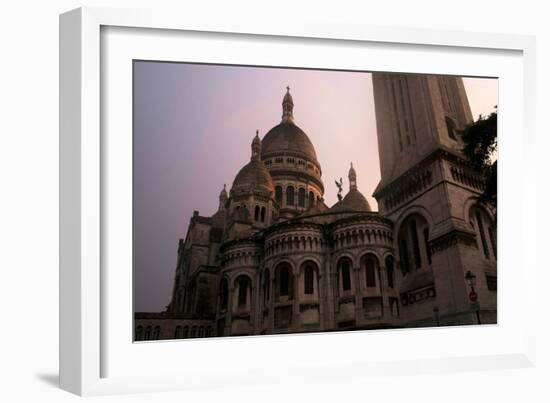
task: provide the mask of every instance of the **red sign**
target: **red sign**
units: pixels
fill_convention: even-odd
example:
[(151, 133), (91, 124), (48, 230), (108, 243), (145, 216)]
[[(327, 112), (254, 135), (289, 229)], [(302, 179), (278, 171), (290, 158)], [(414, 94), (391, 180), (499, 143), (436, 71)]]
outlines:
[(478, 298), (478, 296), (476, 292), (472, 290), (469, 294), (469, 298), (471, 302), (476, 302)]

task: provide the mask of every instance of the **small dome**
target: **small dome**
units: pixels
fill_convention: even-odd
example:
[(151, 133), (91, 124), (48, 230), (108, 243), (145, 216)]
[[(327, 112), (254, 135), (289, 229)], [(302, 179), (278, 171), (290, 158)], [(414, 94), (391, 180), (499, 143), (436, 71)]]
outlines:
[(232, 196), (242, 193), (248, 193), (252, 191), (260, 191), (269, 195), (274, 193), (274, 187), (271, 175), (260, 158), (262, 144), (257, 131), (251, 145), (251, 161), (241, 169), (235, 177), (231, 191)]
[(368, 212), (372, 211), (370, 206), (366, 198), (360, 191), (356, 189), (351, 189), (343, 199), (330, 208), (331, 211), (347, 211)]
[(353, 189), (344, 197), (342, 201), (342, 205), (343, 209), (347, 210), (360, 211), (371, 211), (371, 208), (367, 200), (363, 194), (359, 191), (357, 189)]
[(372, 211), (370, 206), (367, 200), (363, 194), (358, 190), (357, 183), (357, 174), (351, 162), (348, 176), (350, 185), (350, 190), (343, 199), (334, 205), (331, 209), (333, 211), (349, 211), (368, 212)]
[(253, 191), (259, 191), (270, 194), (274, 192), (274, 187), (271, 176), (264, 164), (258, 160), (252, 160), (240, 170), (234, 179), (231, 191), (232, 195)]
[(262, 159), (267, 158), (271, 155), (288, 152), (299, 155), (312, 161), (317, 162), (316, 152), (312, 143), (304, 131), (294, 124), (295, 123), (287, 122), (286, 123), (282, 123), (274, 127), (266, 134), (262, 140)]

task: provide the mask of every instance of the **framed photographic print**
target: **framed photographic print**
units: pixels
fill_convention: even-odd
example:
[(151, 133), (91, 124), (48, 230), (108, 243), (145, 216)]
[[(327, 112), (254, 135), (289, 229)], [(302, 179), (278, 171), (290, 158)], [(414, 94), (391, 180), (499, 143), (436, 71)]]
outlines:
[(281, 28), (267, 22), (245, 22), (236, 29), (229, 25), (161, 13), (81, 8), (61, 16), (61, 195), (60, 380), (63, 388), (79, 394), (99, 394), (260, 383), (299, 375), (318, 380), (369, 374), (528, 366), (533, 358), (532, 329), (526, 312), (532, 312), (533, 285), (526, 281), (535, 269), (521, 240), (529, 230), (527, 224), (517, 229), (507, 217), (524, 222), (530, 221), (516, 189), (532, 167), (524, 161), (524, 142), (528, 141), (533, 87), (533, 43), (530, 37), (385, 29), (312, 23)]

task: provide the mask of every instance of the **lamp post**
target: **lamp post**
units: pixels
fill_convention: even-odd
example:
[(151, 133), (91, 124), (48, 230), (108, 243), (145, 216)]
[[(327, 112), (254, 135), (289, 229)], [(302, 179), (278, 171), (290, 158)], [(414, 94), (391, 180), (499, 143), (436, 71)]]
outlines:
[(476, 292), (475, 291), (474, 287), (476, 283), (476, 276), (469, 269), (465, 274), (465, 280), (469, 287), (470, 285), (470, 291), (469, 296), (470, 302), (475, 308), (476, 315), (478, 324), (481, 324), (479, 310), (479, 303), (477, 302), (478, 296)]

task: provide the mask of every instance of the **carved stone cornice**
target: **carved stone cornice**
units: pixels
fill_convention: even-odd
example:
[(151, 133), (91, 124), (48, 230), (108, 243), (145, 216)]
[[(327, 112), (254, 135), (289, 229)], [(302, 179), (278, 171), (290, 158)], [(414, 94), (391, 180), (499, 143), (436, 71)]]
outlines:
[(343, 218), (338, 220), (331, 224), (333, 229), (337, 229), (343, 226), (356, 223), (375, 223), (383, 225), (389, 228), (389, 229), (393, 229), (393, 222), (390, 220), (382, 216), (377, 212), (364, 212), (362, 213), (356, 213), (352, 216)]
[(301, 219), (291, 219), (271, 226), (262, 231), (264, 236), (270, 235), (274, 235), (280, 233), (285, 233), (294, 230), (314, 230), (317, 232), (323, 232), (323, 225), (315, 223), (299, 220)]
[(454, 181), (473, 189), (482, 193), (485, 186), (486, 179), (481, 172), (476, 171), (470, 167), (457, 166), (453, 164), (450, 167), (451, 176)]
[(430, 248), (432, 253), (434, 254), (441, 251), (460, 243), (469, 246), (476, 246), (476, 237), (475, 233), (459, 229), (454, 229), (433, 239), (429, 243)]
[(389, 183), (379, 183), (379, 184), (373, 195), (379, 202), (383, 199), (388, 198), (397, 198), (391, 202), (393, 207), (387, 206), (389, 210), (407, 201), (423, 189), (427, 187), (426, 183), (433, 180), (430, 173), (433, 171), (430, 167), (437, 160), (445, 160), (450, 162), (461, 169), (465, 169), (472, 170), (471, 165), (463, 154), (443, 146), (440, 146), (430, 153), (418, 163), (401, 174)]
[(418, 289), (412, 290), (407, 291), (400, 294), (401, 304), (404, 306), (411, 305), (416, 303), (430, 298), (434, 298), (436, 296), (435, 285), (431, 284), (424, 287)]
[(280, 168), (267, 168), (272, 176), (273, 177), (286, 176), (294, 178), (298, 176), (306, 179), (310, 181), (316, 185), (320, 189), (323, 194), (324, 190), (324, 185), (321, 179), (316, 175), (309, 172), (305, 170), (301, 170), (291, 169), (282, 167)]
[(219, 252), (223, 254), (228, 250), (232, 248), (262, 248), (263, 243), (263, 239), (257, 237), (257, 236), (253, 236), (247, 238), (237, 239), (225, 242), (221, 246), (220, 244)]

